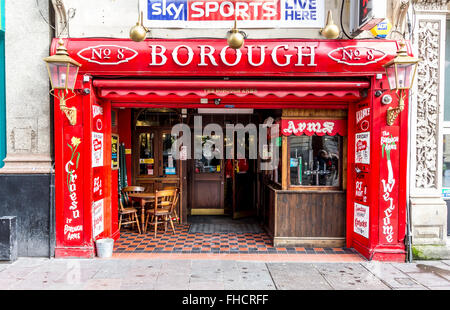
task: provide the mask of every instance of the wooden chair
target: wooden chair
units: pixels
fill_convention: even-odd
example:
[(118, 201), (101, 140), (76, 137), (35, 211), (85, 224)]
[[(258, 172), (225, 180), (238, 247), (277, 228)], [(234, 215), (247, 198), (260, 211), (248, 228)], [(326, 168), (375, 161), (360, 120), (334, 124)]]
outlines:
[(130, 198), (129, 200), (128, 194), (135, 193), (141, 193), (145, 191), (145, 188), (140, 186), (128, 186), (122, 189), (122, 193), (124, 194), (124, 197), (127, 207), (133, 207), (133, 202)]
[(179, 221), (179, 216), (178, 218), (177, 212), (176, 210), (179, 198), (180, 193), (179, 192), (178, 188), (175, 188), (175, 197), (173, 203), (173, 209), (171, 217), (177, 221)]
[[(163, 223), (165, 224), (165, 231), (167, 227), (167, 222), (169, 222), (175, 235), (175, 231), (172, 219), (174, 207), (174, 202), (176, 202), (177, 196), (177, 189), (174, 190), (166, 190), (156, 191), (155, 196), (155, 200), (153, 203), (153, 207), (146, 211), (147, 215), (145, 225), (145, 231), (147, 231), (147, 227), (149, 223), (149, 218), (151, 217), (150, 225), (155, 225), (155, 232), (154, 234), (156, 239), (157, 234), (157, 230), (158, 224)], [(162, 220), (159, 219), (162, 218)]]
[[(132, 224), (134, 228), (134, 224), (136, 224), (138, 228), (139, 234), (141, 234), (141, 230), (140, 227), (137, 212), (139, 211), (135, 208), (131, 207), (124, 207), (122, 201), (119, 196), (119, 231), (121, 227), (121, 225)], [(123, 218), (126, 217), (126, 219)], [(122, 221), (125, 220), (125, 222)]]
[(179, 218), (176, 210), (177, 208), (178, 201), (180, 192), (178, 188), (179, 187), (170, 187), (172, 186), (164, 188), (164, 190), (176, 190), (176, 196), (174, 200), (173, 217), (177, 221), (179, 221)]

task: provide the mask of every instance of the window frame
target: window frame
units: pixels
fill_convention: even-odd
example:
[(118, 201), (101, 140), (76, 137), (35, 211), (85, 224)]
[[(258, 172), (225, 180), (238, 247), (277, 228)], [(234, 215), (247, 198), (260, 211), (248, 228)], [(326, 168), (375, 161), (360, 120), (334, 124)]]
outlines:
[[(344, 146), (346, 143), (345, 139), (348, 138), (345, 136), (341, 136), (341, 141), (339, 144), (339, 154), (341, 159), (339, 161), (339, 186), (322, 186), (312, 185), (314, 186), (306, 185), (291, 185), (291, 170), (289, 165), (286, 170), (287, 178), (287, 189), (303, 191), (341, 191), (345, 188), (343, 187), (344, 179), (343, 175), (344, 173), (344, 158), (345, 154), (344, 150)], [(290, 154), (291, 148), (290, 141), (289, 137), (286, 137), (286, 142), (287, 148), (284, 160), (287, 162), (290, 162)]]

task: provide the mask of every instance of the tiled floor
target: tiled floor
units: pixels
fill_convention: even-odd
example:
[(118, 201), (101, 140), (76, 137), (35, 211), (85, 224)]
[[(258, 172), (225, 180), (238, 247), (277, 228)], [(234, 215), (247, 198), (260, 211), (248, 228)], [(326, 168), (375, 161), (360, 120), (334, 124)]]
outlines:
[(136, 232), (125, 230), (121, 231), (121, 237), (115, 242), (114, 249), (115, 253), (157, 253), (198, 254), (304, 254), (352, 254), (358, 256), (357, 252), (353, 249), (341, 248), (309, 248), (297, 247), (289, 248), (273, 247), (269, 236), (265, 233), (189, 233), (189, 225), (176, 225), (176, 235), (169, 228), (166, 233), (161, 229), (155, 239), (152, 231), (140, 235)]

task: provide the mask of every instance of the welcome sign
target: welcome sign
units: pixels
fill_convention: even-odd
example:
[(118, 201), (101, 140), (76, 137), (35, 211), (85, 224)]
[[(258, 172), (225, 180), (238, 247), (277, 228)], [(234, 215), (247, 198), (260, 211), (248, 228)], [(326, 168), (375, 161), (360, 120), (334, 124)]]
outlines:
[(234, 20), (237, 19), (239, 28), (322, 28), (324, 24), (325, 5), (323, 0), (140, 0), (144, 13), (144, 25), (151, 28), (230, 28), (234, 25)]

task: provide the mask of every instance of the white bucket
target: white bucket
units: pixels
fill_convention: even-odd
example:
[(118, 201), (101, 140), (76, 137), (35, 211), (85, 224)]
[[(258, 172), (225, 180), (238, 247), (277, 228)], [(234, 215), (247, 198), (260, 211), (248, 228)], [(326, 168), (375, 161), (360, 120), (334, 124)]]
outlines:
[(114, 239), (110, 238), (106, 238), (102, 239), (95, 240), (97, 252), (97, 256), (101, 258), (107, 258), (112, 256), (114, 243)]

